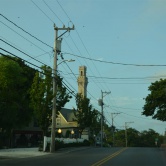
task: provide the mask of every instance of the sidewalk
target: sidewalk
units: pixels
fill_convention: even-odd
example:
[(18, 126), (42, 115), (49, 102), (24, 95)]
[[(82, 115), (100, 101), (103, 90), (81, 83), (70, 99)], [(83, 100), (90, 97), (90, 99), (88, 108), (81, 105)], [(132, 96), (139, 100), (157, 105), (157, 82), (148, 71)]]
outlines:
[(12, 149), (0, 149), (0, 159), (9, 158), (22, 158), (33, 157), (47, 155), (51, 153), (47, 152), (38, 151), (38, 148), (14, 148)]
[[(42, 156), (47, 155), (52, 153), (48, 152), (38, 151), (38, 148), (14, 148), (12, 149), (0, 149), (0, 160), (3, 159), (19, 158), (26, 158), (31, 157)], [(87, 147), (72, 147), (59, 149), (59, 150), (54, 153), (58, 153), (56, 154), (60, 153), (68, 153), (73, 151), (82, 150), (89, 148), (90, 148), (89, 146)]]

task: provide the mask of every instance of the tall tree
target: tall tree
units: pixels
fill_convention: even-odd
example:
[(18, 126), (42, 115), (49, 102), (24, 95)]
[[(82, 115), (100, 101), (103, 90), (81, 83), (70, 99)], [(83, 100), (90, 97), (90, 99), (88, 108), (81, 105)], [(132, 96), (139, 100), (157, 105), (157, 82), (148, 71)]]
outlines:
[(58, 113), (65, 104), (70, 100), (71, 97), (68, 92), (67, 94), (67, 90), (62, 84), (62, 78), (59, 77), (61, 76), (56, 76), (57, 90), (56, 94), (53, 95), (53, 89), (52, 74), (52, 70), (50, 67), (46, 66), (42, 66), (41, 68), (42, 70), (42, 74), (38, 72), (36, 72), (30, 92), (31, 96), (31, 105), (34, 110), (34, 114), (39, 124), (39, 125), (43, 131), (43, 134), (46, 135), (48, 134), (48, 129), (51, 124), (52, 108), (52, 101), (54, 96), (56, 95), (56, 113)]
[(81, 134), (82, 132), (85, 128), (90, 128), (90, 130), (94, 130), (98, 124), (99, 119), (98, 116), (99, 114), (97, 110), (93, 109), (92, 105), (90, 104), (90, 100), (88, 98), (84, 97), (84, 98), (79, 94), (77, 94), (76, 99), (76, 103), (77, 109), (73, 108), (74, 114), (76, 118), (73, 120), (77, 121), (80, 132)]
[(28, 124), (31, 118), (31, 110), (29, 106), (29, 90), (31, 82), (33, 78), (33, 76), (34, 70), (32, 69), (28, 66), (21, 60), (9, 56), (3, 57), (5, 56), (0, 56), (0, 64), (1, 68), (0, 73), (1, 77), (0, 78), (0, 128), (2, 128), (2, 130), (10, 132), (13, 129), (22, 127)]
[(143, 108), (145, 110), (141, 113), (144, 115), (148, 116), (152, 116), (153, 119), (157, 119), (162, 121), (166, 121), (166, 79), (160, 79), (160, 80), (155, 82), (150, 85), (148, 89), (151, 93), (145, 98), (145, 104)]

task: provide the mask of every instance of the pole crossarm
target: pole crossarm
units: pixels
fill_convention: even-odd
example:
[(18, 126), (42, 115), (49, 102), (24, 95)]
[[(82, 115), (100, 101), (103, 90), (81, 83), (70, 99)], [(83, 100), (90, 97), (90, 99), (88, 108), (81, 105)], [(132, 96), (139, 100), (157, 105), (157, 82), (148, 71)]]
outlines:
[(74, 24), (72, 28), (68, 27), (65, 27), (65, 24), (62, 28), (58, 28), (54, 23), (54, 29), (55, 31), (62, 30), (67, 30), (59, 36), (56, 37), (56, 40), (62, 36), (67, 32), (70, 32), (70, 30), (74, 30), (75, 29)]

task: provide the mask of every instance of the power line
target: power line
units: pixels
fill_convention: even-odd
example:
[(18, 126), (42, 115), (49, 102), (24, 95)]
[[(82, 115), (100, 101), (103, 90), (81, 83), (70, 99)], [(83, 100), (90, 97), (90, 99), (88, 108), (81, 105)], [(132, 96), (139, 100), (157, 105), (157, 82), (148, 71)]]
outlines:
[[(13, 46), (7, 42), (1, 39), (0, 40), (13, 48), (27, 56), (36, 61), (42, 64), (47, 66), (47, 65), (40, 61), (36, 59), (24, 52), (17, 48)], [(1, 49), (2, 49), (2, 48), (1, 47)]]
[(70, 18), (66, 12), (63, 8), (61, 4), (60, 4), (58, 0), (57, 1), (58, 3), (61, 8), (66, 15), (70, 21), (71, 22), (72, 22)]
[(43, 44), (51, 48), (54, 48), (52, 47), (46, 43), (36, 37), (27, 31), (22, 28), (12, 21), (10, 20), (2, 14), (0, 14), (0, 16), (1, 16), (8, 21), (18, 28), (21, 29), (21, 30), (29, 35)]
[(43, 0), (44, 3), (50, 10), (58, 19), (62, 24), (64, 24), (60, 18), (58, 16), (51, 8), (47, 3)]
[(54, 21), (41, 9), (34, 1), (33, 3), (33, 0), (30, 1), (44, 14), (54, 25)]
[[(100, 60), (95, 59), (81, 56), (69, 53), (64, 52), (66, 53), (64, 54), (69, 54), (77, 57), (86, 59), (99, 62), (108, 63), (122, 65), (138, 66), (166, 66), (166, 65), (158, 65), (150, 64), (152, 65), (142, 64), (128, 64), (126, 63), (112, 62)], [(52, 47), (46, 43), (42, 41), (33, 35), (22, 28), (12, 21), (10, 20), (2, 14), (0, 12), (0, 16), (1, 16), (8, 21), (18, 28), (21, 29), (21, 30), (29, 35), (43, 44), (51, 48), (54, 48)], [(30, 42), (32, 44), (41, 49), (41, 48), (36, 45), (28, 40), (26, 38), (19, 34), (11, 28), (4, 23), (0, 21), (3, 24), (9, 28), (22, 37), (26, 40)], [(55, 15), (61, 22), (62, 24), (63, 22), (61, 20), (52, 10), (44, 0), (43, 1), (47, 6)], [(76, 31), (82, 43), (88, 54), (89, 54), (87, 49), (84, 44), (77, 31)], [(57, 0), (58, 3), (66, 14), (67, 16), (70, 20), (72, 22), (70, 18)], [(31, 0), (36, 6), (37, 7), (46, 15), (35, 3)], [(48, 16), (47, 17), (50, 19)], [(51, 21), (54, 23), (52, 20)], [(42, 50), (44, 51), (43, 48)]]
[[(13, 56), (17, 57), (17, 58), (22, 60), (30, 64), (31, 65), (32, 65), (40, 69), (42, 68), (38, 66), (33, 64), (33, 63), (27, 61), (21, 58), (10, 52), (2, 48), (0, 48), (1, 50)], [(8, 56), (2, 53), (0, 53), (0, 55), (6, 56)], [(36, 70), (35, 68), (34, 70)]]
[(43, 49), (32, 42), (20, 34), (7, 25), (1, 21), (0, 22), (14, 32), (20, 36), (27, 41), (35, 46), (39, 49), (45, 52), (45, 50), (43, 50)]
[(70, 53), (61, 51), (64, 53), (62, 54), (67, 54), (77, 57), (84, 59), (85, 59), (98, 62), (107, 63), (117, 65), (133, 66), (142, 67), (142, 66), (153, 67), (160, 67), (164, 66), (165, 68), (166, 65), (161, 65), (149, 64), (151, 65), (145, 64), (130, 64), (117, 62), (107, 61), (95, 59), (82, 56)]
[[(140, 80), (145, 79), (150, 79), (157, 78), (161, 78), (161, 76), (156, 76), (142, 77), (123, 77), (125, 78), (119, 77), (120, 78), (116, 77), (102, 77), (92, 76), (88, 76), (88, 78), (92, 78), (101, 79), (107, 79), (120, 80), (134, 80), (132, 79), (137, 80), (142, 79)], [(166, 77), (166, 76), (162, 76), (162, 77)]]

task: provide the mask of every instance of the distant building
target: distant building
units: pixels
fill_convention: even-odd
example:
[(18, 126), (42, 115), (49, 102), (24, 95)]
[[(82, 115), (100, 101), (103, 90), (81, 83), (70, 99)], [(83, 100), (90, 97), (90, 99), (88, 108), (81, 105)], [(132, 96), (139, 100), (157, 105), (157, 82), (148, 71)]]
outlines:
[(78, 93), (82, 95), (83, 97), (87, 97), (87, 92), (88, 78), (86, 76), (86, 70), (87, 70), (86, 66), (80, 66), (79, 69), (79, 76), (77, 81), (78, 83)]

